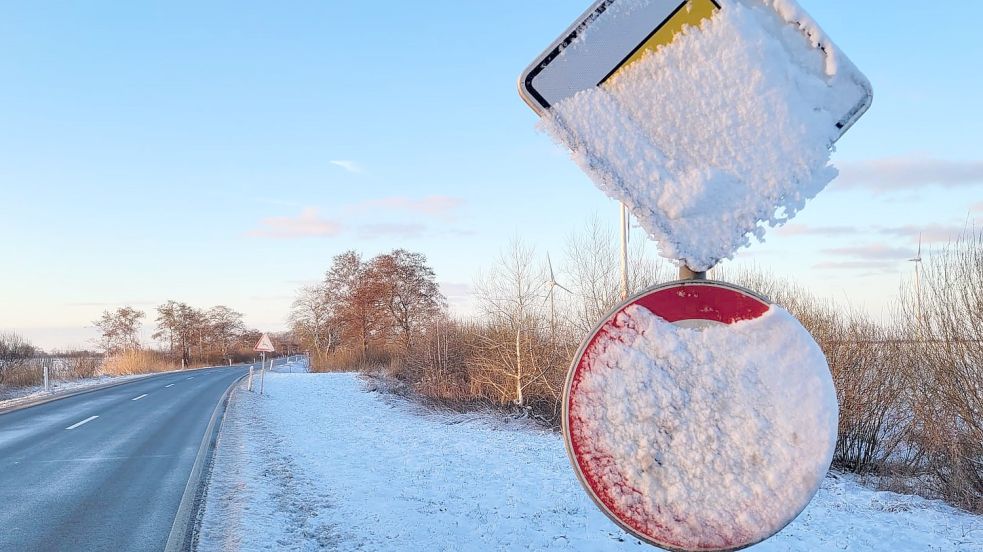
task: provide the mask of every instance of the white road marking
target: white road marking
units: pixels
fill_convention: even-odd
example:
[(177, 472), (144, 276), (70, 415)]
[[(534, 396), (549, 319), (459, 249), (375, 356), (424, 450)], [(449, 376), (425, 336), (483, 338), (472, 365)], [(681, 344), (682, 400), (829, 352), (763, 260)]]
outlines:
[(70, 426), (64, 429), (68, 430), (72, 430), (89, 422), (98, 418), (99, 416), (95, 415), (88, 418)]
[[(128, 461), (142, 459), (173, 458), (176, 455), (170, 454), (157, 454), (155, 455), (121, 456), (91, 457), (72, 458), (66, 459), (44, 460), (37, 460), (32, 462), (41, 464), (54, 463), (81, 463), (90, 462), (88, 463), (98, 462), (121, 461), (119, 460)], [(15, 462), (16, 465), (21, 462)]]
[(132, 399), (130, 400), (133, 401), (137, 401), (149, 395), (147, 394), (143, 394), (139, 396)]
[(165, 388), (169, 388), (174, 386), (175, 384), (171, 383), (173, 384), (166, 385)]
[(188, 380), (194, 379), (195, 376), (191, 376), (189, 377), (185, 378)]

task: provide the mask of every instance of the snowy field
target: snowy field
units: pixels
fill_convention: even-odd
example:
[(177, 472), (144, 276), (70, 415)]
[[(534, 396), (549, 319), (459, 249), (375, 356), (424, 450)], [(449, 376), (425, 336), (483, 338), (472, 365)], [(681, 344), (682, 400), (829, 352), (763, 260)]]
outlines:
[[(239, 390), (233, 397), (221, 434), (199, 541), (199, 550), (598, 550), (647, 550), (615, 526), (587, 499), (569, 466), (561, 439), (555, 434), (489, 414), (431, 413), (400, 399), (365, 391), (356, 375), (349, 374), (272, 373), (267, 375), (265, 397)], [(983, 518), (959, 512), (940, 503), (897, 494), (871, 491), (844, 477), (827, 477), (816, 499), (798, 519), (776, 537), (749, 550), (760, 551), (960, 551), (983, 550)]]

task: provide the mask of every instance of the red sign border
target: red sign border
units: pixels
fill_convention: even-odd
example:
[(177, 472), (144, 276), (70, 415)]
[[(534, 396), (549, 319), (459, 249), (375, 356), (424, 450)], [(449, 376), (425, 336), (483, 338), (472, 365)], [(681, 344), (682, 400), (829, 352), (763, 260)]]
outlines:
[[(710, 280), (679, 280), (655, 286), (630, 297), (611, 310), (595, 327), (579, 348), (568, 371), (562, 398), (562, 434), (567, 455), (579, 481), (592, 500), (605, 515), (625, 531), (643, 542), (668, 550), (688, 551), (660, 542), (632, 527), (613, 512), (597, 493), (583, 470), (571, 436), (570, 417), (570, 392), (579, 374), (579, 368), (585, 354), (604, 333), (609, 323), (629, 305), (639, 304), (671, 323), (687, 320), (706, 320), (727, 324), (761, 317), (773, 304), (768, 298), (735, 284)], [(696, 308), (692, 297), (703, 298), (716, 303), (709, 308)], [(709, 548), (704, 551), (738, 550), (760, 543), (758, 542), (727, 548)], [(718, 302), (727, 297), (740, 299), (732, 304)]]

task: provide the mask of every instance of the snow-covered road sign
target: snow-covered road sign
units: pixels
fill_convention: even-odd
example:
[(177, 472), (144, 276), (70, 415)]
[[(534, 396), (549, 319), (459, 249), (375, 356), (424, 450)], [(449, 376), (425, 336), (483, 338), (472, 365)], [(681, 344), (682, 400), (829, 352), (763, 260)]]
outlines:
[(260, 352), (275, 352), (275, 349), (270, 338), (268, 334), (263, 334), (262, 336), (255, 346), (253, 351)]
[(811, 337), (791, 315), (750, 291), (720, 282), (692, 280), (661, 285), (626, 301), (600, 323), (582, 345), (569, 372), (563, 395), (562, 429), (567, 452), (579, 480), (599, 508), (618, 525), (644, 542), (671, 550), (734, 550), (755, 544), (777, 533), (801, 512), (814, 496), (828, 469), (836, 439), (838, 413), (835, 391), (824, 355)]
[[(598, 0), (540, 55), (529, 66), (519, 77), (519, 94), (534, 111), (541, 115), (553, 105), (581, 91), (601, 85), (647, 52), (669, 43), (688, 25), (695, 26), (721, 8), (717, 0)], [(866, 111), (872, 100), (871, 85), (865, 81), (859, 83), (864, 92), (849, 105), (838, 125), (842, 134)], [(632, 1), (630, 17), (619, 16), (617, 7)], [(826, 56), (833, 55), (825, 50), (823, 44), (815, 44)], [(837, 63), (851, 63), (839, 53)], [(801, 30), (805, 34), (810, 32), (805, 26)]]

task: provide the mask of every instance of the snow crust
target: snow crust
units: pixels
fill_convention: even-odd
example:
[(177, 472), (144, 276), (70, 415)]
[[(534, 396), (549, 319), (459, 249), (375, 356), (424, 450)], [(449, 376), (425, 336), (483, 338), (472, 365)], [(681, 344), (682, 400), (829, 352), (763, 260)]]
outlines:
[(806, 507), (819, 487), (829, 467), (837, 438), (838, 407), (833, 383), (824, 355), (808, 332), (785, 309), (775, 306), (758, 319), (698, 330), (682, 328), (666, 322), (641, 305), (631, 305), (603, 328), (586, 355), (570, 394), (570, 431), (583, 475), (602, 491), (600, 497), (634, 529), (672, 547), (690, 549), (728, 549), (756, 543), (778, 532)]
[[(426, 412), (412, 404), (365, 391), (355, 374), (267, 374), (266, 395), (236, 391), (223, 424), (206, 502), (198, 551), (417, 550), (553, 550), (607, 552), (643, 550), (638, 542), (609, 521), (580, 489), (558, 435), (488, 413)], [(871, 491), (847, 477), (829, 477), (808, 509), (776, 537), (749, 549), (756, 552), (877, 551), (906, 552), (983, 550), (983, 519), (918, 497)]]
[[(750, 243), (750, 235), (763, 240), (766, 225), (780, 225), (793, 217), (838, 174), (830, 163), (831, 146), (840, 133), (836, 125), (866, 93), (859, 83), (866, 80), (793, 0), (720, 0), (721, 10), (698, 28), (689, 27), (671, 43), (627, 66), (601, 87), (585, 90), (554, 105), (542, 119), (539, 126), (572, 151), (573, 159), (607, 195), (626, 204), (652, 238), (658, 241), (663, 256), (704, 271)], [(610, 5), (611, 17), (630, 17), (634, 9), (650, 0), (621, 0)]]

